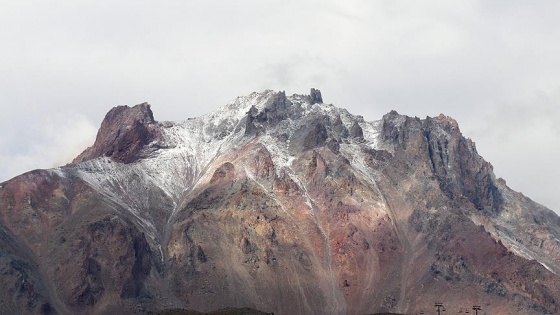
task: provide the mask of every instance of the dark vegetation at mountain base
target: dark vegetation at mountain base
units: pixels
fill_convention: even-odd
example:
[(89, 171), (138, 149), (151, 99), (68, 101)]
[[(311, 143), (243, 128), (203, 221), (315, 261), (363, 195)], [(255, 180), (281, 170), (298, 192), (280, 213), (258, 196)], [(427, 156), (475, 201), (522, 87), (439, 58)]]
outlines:
[[(238, 309), (234, 308), (227, 308), (225, 309), (218, 310), (211, 312), (199, 312), (190, 310), (176, 309), (164, 310), (157, 312), (149, 312), (148, 315), (274, 315), (274, 313), (263, 312), (249, 308), (242, 308)], [(373, 314), (364, 314), (367, 315), (405, 315), (398, 313), (375, 313)]]
[(149, 312), (148, 315), (275, 315), (272, 313), (262, 312), (254, 309), (248, 308), (227, 308), (209, 312), (199, 312), (190, 310), (176, 309), (164, 310), (157, 312)]

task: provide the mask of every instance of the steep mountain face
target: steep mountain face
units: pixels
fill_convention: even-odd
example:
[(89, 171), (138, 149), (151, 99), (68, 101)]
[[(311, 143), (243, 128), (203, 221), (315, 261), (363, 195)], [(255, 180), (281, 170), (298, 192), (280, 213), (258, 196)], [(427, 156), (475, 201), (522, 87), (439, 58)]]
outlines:
[(155, 309), (184, 308), (206, 311), (227, 307), (249, 307), (279, 314), (364, 314), (385, 311), (413, 314), (433, 309), (434, 302), (443, 302), (449, 312), (480, 305), (491, 314), (556, 314), (560, 312), (560, 218), (553, 212), (508, 188), (504, 180), (495, 178), (491, 165), (478, 155), (474, 143), (461, 135), (457, 122), (447, 116), (412, 118), (391, 111), (379, 121), (369, 122), (323, 101), (320, 91), (313, 89), (310, 95), (291, 95), (270, 91), (240, 97), (210, 114), (180, 122), (156, 122), (148, 104), (115, 107), (105, 116), (94, 145), (86, 150), (69, 165), (56, 169), (32, 171), (0, 184), (0, 313), (71, 314), (141, 314)]

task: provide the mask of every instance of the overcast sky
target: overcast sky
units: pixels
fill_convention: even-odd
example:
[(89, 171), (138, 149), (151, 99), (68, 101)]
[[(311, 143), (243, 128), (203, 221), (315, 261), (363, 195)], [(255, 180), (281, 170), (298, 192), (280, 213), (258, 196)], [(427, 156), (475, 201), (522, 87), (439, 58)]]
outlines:
[(457, 119), (464, 135), (476, 142), (480, 154), (494, 165), (496, 176), (505, 178), (510, 187), (560, 213), (560, 124), (560, 1), (473, 1), (324, 0), (154, 1), (131, 0), (93, 1), (0, 0), (0, 182), (34, 168), (48, 168), (66, 163), (94, 141), (97, 129), (107, 111), (115, 105), (150, 102), (156, 120), (181, 120), (201, 115), (224, 104), (237, 96), (268, 89), (304, 94), (312, 87), (321, 89), (324, 100), (374, 121), (393, 108), (400, 113), (423, 118), (443, 113)]

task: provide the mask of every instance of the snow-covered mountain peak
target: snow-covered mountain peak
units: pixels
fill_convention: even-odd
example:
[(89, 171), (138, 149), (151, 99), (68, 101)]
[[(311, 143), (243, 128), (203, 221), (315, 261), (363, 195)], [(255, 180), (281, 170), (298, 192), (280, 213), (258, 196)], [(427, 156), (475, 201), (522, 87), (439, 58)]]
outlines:
[[(11, 305), (0, 303), (0, 313), (42, 313), (54, 305), (58, 314), (118, 312), (120, 306), (139, 312), (138, 304), (150, 311), (172, 306), (204, 310), (242, 304), (286, 314), (367, 314), (383, 312), (417, 313), (437, 297), (454, 304), (481, 303), (492, 313), (539, 314), (558, 313), (560, 261), (560, 217), (508, 188), (504, 181), (496, 180), (491, 165), (478, 155), (472, 142), (461, 135), (456, 121), (446, 116), (422, 119), (391, 112), (378, 121), (366, 122), (363, 118), (323, 101), (321, 93), (313, 88), (308, 96), (268, 90), (239, 97), (206, 115), (177, 122), (155, 122), (149, 104), (115, 107), (106, 115), (93, 146), (85, 150), (72, 164), (50, 171), (35, 170), (0, 184), (0, 269), (7, 270), (0, 279), (0, 301), (21, 301)], [(42, 266), (35, 270), (20, 266)]]
[[(287, 97), (285, 93), (268, 90), (260, 93), (255, 92), (245, 96), (238, 97), (225, 105), (203, 116), (180, 122), (166, 122), (162, 124), (163, 137), (158, 144), (162, 149), (177, 148), (185, 148), (191, 152), (196, 152), (205, 156), (204, 160), (208, 161), (209, 155), (215, 154), (217, 149), (223, 151), (223, 144), (227, 142), (231, 146), (244, 137), (259, 135), (270, 135), (277, 138), (281, 142), (291, 142), (291, 138), (297, 131), (311, 123), (319, 122), (330, 127), (332, 124), (341, 135), (331, 135), (336, 138), (346, 137), (350, 129), (356, 129), (361, 125), (369, 131), (368, 135), (373, 134), (371, 126), (364, 122), (362, 117), (349, 114), (345, 109), (338, 108), (331, 104), (314, 103), (311, 95), (294, 94)], [(316, 99), (321, 98), (318, 90), (312, 89)], [(199, 144), (203, 144), (203, 148), (194, 148)]]
[[(206, 115), (177, 122), (150, 123), (145, 129), (151, 131), (152, 141), (145, 145), (135, 161), (128, 163), (113, 160), (111, 156), (104, 156), (88, 160), (70, 167), (83, 179), (120, 207), (137, 216), (151, 238), (157, 238), (156, 226), (144, 211), (150, 208), (151, 200), (142, 195), (141, 185), (152, 191), (158, 191), (167, 201), (167, 212), (173, 213), (182, 207), (190, 192), (208, 183), (215, 171), (225, 163), (232, 163), (245, 170), (247, 178), (255, 179), (250, 160), (243, 158), (255, 150), (265, 150), (272, 161), (271, 168), (276, 175), (297, 173), (294, 163), (308, 152), (317, 150), (346, 159), (363, 179), (374, 184), (376, 175), (371, 169), (372, 158), (385, 162), (389, 155), (412, 165), (415, 161), (428, 160), (427, 167), (441, 178), (443, 191), (452, 198), (461, 195), (471, 198), (476, 206), (491, 213), (499, 206), (501, 200), (493, 183), (478, 178), (492, 178), (491, 167), (477, 155), (473, 144), (461, 136), (456, 122), (451, 118), (444, 116), (422, 120), (391, 112), (378, 121), (367, 122), (360, 116), (351, 114), (346, 110), (324, 102), (317, 103), (317, 89), (314, 98), (310, 95), (293, 94), (287, 97), (285, 93), (268, 90), (239, 97)], [(476, 180), (467, 178), (471, 172), (475, 172)], [(128, 138), (144, 139), (134, 134)], [(293, 180), (297, 183), (301, 180), (294, 175)], [(144, 129), (137, 127), (141, 136)], [(121, 130), (114, 126), (111, 130)]]
[[(145, 144), (134, 162), (123, 164), (114, 162), (111, 157), (112, 151), (97, 158), (93, 158), (68, 167), (78, 172), (79, 176), (114, 200), (116, 204), (127, 206), (132, 213), (140, 213), (140, 209), (148, 207), (148, 199), (144, 205), (137, 203), (144, 198), (135, 198), (139, 188), (129, 183), (131, 177), (137, 177), (142, 184), (162, 191), (178, 208), (185, 192), (197, 186), (197, 182), (213, 171), (212, 161), (220, 159), (250, 143), (261, 143), (270, 154), (277, 174), (287, 168), (289, 172), (296, 155), (301, 152), (325, 145), (335, 152), (342, 150), (345, 156), (350, 157), (360, 150), (359, 143), (376, 149), (378, 141), (380, 122), (365, 122), (362, 117), (352, 115), (345, 110), (330, 104), (314, 102), (322, 99), (319, 91), (313, 89), (311, 95), (294, 94), (290, 96), (270, 90), (238, 97), (221, 107), (205, 115), (178, 122), (158, 122), (156, 130), (153, 124), (148, 125), (153, 135), (150, 142)], [(144, 130), (141, 123), (135, 123), (140, 131)], [(128, 138), (142, 138), (133, 134)], [(99, 146), (103, 148), (103, 144), (96, 143), (93, 147)], [(111, 129), (120, 130), (117, 125)], [(108, 139), (114, 142), (121, 141)], [(107, 138), (104, 134), (101, 138)]]

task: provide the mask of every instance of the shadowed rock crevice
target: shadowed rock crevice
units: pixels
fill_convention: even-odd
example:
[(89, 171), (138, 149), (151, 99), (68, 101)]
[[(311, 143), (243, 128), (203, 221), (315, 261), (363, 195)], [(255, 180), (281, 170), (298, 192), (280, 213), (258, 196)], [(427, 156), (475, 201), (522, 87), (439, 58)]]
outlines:
[(6, 250), (2, 239), (0, 239), (0, 284), (2, 288), (0, 291), (0, 313), (5, 314), (31, 313), (34, 314), (56, 314), (56, 311), (49, 301), (49, 298), (42, 285), (43, 279), (39, 278), (35, 263), (24, 260)]

